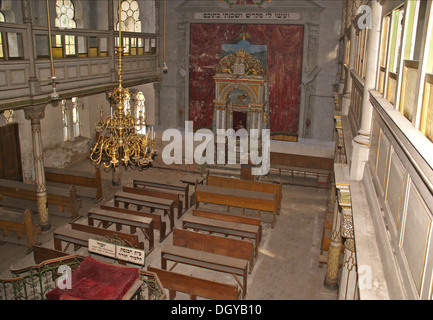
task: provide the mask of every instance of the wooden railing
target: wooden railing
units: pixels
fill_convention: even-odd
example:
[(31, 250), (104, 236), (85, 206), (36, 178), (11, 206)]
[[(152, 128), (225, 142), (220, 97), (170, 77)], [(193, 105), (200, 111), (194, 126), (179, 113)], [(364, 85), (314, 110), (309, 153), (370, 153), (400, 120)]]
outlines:
[[(51, 92), (52, 76), (56, 77), (56, 87), (61, 99), (77, 94), (86, 87), (84, 94), (107, 92), (107, 85), (112, 85), (117, 80), (117, 74), (112, 70), (117, 70), (117, 59), (115, 55), (115, 47), (118, 40), (116, 31), (79, 29), (64, 29), (52, 28), (52, 41), (53, 69), (50, 62), (50, 51), (47, 27), (37, 26), (32, 26), (30, 32), (25, 25), (6, 23), (0, 23), (0, 31), (2, 38), (4, 53), (0, 60), (0, 93), (3, 101), (9, 99), (14, 99), (13, 106), (9, 100), (7, 105), (0, 103), (0, 110), (29, 105), (29, 96), (33, 96), (33, 103), (43, 102)], [(158, 33), (143, 33), (123, 32), (122, 37), (125, 48), (123, 63), (123, 80), (127, 86), (130, 80), (132, 85), (156, 81), (158, 74)]]

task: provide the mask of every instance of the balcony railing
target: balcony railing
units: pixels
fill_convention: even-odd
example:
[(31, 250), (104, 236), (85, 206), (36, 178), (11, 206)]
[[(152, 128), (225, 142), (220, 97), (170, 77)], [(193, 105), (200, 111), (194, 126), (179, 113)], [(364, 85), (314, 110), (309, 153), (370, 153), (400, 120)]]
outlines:
[[(96, 93), (105, 91), (117, 80), (117, 60), (115, 54), (115, 49), (118, 39), (116, 31), (76, 29), (63, 29), (53, 28), (51, 34), (51, 45), (53, 60), (53, 68), (50, 61), (49, 35), (47, 27), (33, 26), (30, 33), (25, 25), (6, 23), (0, 23), (1, 46), (0, 55), (0, 91), (2, 98), (0, 102), (0, 110), (7, 108), (6, 101), (9, 108), (24, 106), (32, 95), (33, 103), (39, 97), (50, 95), (51, 90), (52, 76), (56, 76), (56, 88), (62, 99), (62, 93), (84, 89)], [(122, 32), (122, 41), (125, 48), (123, 63), (123, 78), (126, 84), (130, 81), (135, 85), (154, 81), (158, 75), (158, 34), (126, 32)], [(10, 100), (14, 101), (12, 106)]]
[[(57, 280), (61, 275), (58, 268), (62, 266), (67, 266), (73, 271), (80, 265), (84, 258), (84, 256), (72, 255), (55, 259), (47, 260), (37, 265), (27, 267), (21, 269), (11, 270), (13, 277), (9, 279), (0, 279), (0, 300), (46, 300), (46, 294), (55, 288), (57, 284)], [(142, 282), (139, 293), (135, 298), (141, 300), (166, 300), (166, 294), (162, 285), (156, 274), (144, 270), (140, 270), (140, 279)]]

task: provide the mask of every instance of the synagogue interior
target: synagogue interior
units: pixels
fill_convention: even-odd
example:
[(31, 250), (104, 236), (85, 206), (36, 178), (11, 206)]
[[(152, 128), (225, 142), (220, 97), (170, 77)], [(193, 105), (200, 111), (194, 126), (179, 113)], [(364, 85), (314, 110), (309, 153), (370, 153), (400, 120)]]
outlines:
[(433, 3), (429, 0), (0, 0), (0, 300), (432, 300), (433, 294)]

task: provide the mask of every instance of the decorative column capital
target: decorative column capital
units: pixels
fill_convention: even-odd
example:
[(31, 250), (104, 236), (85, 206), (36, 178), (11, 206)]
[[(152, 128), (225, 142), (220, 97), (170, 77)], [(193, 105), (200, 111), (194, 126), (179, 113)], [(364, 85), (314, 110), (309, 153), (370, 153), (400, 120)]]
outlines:
[(338, 201), (339, 207), (341, 211), (341, 233), (344, 238), (352, 239), (354, 238), (353, 219), (351, 204), (351, 197), (349, 189), (338, 189)]
[(25, 118), (28, 120), (39, 120), (44, 118), (45, 114), (45, 105), (39, 105), (35, 106), (24, 107)]
[(153, 82), (153, 87), (155, 91), (156, 94), (159, 94), (161, 90), (161, 82), (159, 81), (155, 81), (157, 82)]
[(32, 19), (31, 10), (30, 0), (21, 0), (21, 5), (23, 18), (23, 22), (26, 24), (30, 24), (32, 23)]

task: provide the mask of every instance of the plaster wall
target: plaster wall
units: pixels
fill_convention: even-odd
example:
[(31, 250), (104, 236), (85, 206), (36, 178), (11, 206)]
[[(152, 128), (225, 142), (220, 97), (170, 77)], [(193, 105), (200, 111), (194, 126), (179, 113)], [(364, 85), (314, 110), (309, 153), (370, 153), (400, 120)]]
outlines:
[[(179, 115), (179, 108), (178, 99), (184, 99), (184, 96), (180, 96), (179, 92), (184, 90), (183, 86), (179, 89), (176, 81), (177, 77), (187, 78), (187, 70), (178, 67), (177, 62), (178, 59), (182, 59), (183, 57), (179, 55), (177, 48), (178, 44), (177, 41), (184, 41), (185, 39), (178, 39), (177, 13), (173, 9), (183, 2), (182, 0), (171, 0), (166, 7), (166, 15), (164, 18), (164, 8), (161, 6), (160, 13), (160, 41), (161, 65), (166, 62), (168, 69), (168, 73), (163, 75), (161, 86), (160, 106), (161, 122), (161, 126), (168, 127), (175, 127), (179, 126), (183, 127), (183, 122), (187, 120), (188, 114)], [(164, 58), (164, 45), (165, 47), (165, 61)], [(164, 30), (164, 22), (165, 24), (165, 33)]]
[(308, 118), (311, 124), (306, 131), (305, 138), (313, 140), (325, 140), (329, 141), (333, 139), (334, 129), (333, 114), (335, 108), (333, 98), (333, 88), (332, 86), (335, 82), (335, 77), (338, 71), (338, 64), (339, 44), (341, 19), (342, 1), (328, 0), (320, 0), (315, 2), (324, 8), (320, 18), (318, 58), (318, 64), (321, 69), (316, 78), (316, 88), (315, 92), (312, 96), (311, 103), (308, 110)]

